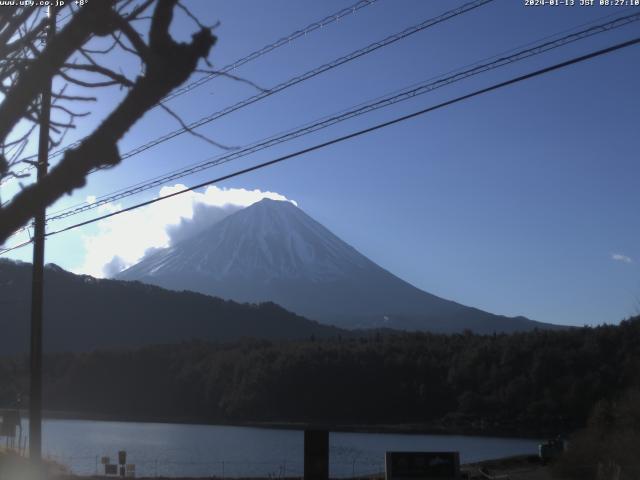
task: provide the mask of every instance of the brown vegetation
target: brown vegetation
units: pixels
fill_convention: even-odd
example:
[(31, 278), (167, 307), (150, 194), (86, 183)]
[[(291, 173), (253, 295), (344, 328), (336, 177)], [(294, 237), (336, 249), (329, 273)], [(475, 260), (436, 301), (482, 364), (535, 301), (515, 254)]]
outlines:
[(594, 408), (589, 418), (587, 427), (574, 435), (566, 452), (553, 468), (555, 478), (561, 479), (590, 480), (610, 479), (623, 480), (632, 480), (640, 477), (640, 457), (637, 452), (640, 441), (640, 390), (632, 389), (619, 398), (611, 400), (601, 400)]

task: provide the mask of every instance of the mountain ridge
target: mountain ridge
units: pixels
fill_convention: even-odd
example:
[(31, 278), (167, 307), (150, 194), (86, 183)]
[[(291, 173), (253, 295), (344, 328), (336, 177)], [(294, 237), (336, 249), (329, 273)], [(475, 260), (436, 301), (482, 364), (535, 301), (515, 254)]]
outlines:
[[(255, 338), (271, 340), (289, 340), (332, 337), (348, 334), (342, 330), (317, 323), (290, 312), (271, 302), (248, 305), (187, 291), (177, 292), (138, 282), (127, 282), (74, 274), (49, 263), (44, 270), (44, 349), (49, 352), (90, 351), (97, 349), (133, 347), (156, 344), (171, 344), (195, 339), (216, 342), (234, 341), (243, 338)], [(0, 351), (4, 355), (28, 352), (31, 279), (32, 264), (0, 259), (0, 299), (3, 303), (0, 318)]]
[(522, 331), (537, 328), (562, 328), (521, 317), (507, 317), (490, 313), (441, 298), (417, 288), (376, 264), (291, 203), (265, 199), (230, 215), (194, 236), (165, 249), (153, 253), (114, 277), (123, 280), (136, 280), (176, 290), (190, 290), (242, 302), (272, 301), (307, 318), (343, 328), (389, 328), (409, 330), (424, 330), (445, 333), (459, 332), (468, 329), (480, 333)]

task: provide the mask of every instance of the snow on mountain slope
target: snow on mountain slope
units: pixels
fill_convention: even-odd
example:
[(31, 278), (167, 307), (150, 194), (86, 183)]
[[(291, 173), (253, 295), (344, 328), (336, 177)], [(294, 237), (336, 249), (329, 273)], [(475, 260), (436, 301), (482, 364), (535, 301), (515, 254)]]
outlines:
[(190, 273), (200, 274), (216, 280), (222, 280), (228, 277), (268, 280), (279, 278), (301, 278), (324, 281), (343, 276), (352, 267), (365, 267), (370, 261), (290, 203), (266, 199), (226, 218), (202, 234), (167, 249), (158, 252), (120, 274), (119, 278), (126, 279)]
[(349, 328), (391, 327), (413, 330), (461, 331), (467, 328), (481, 332), (524, 330), (547, 326), (521, 317), (509, 318), (495, 315), (449, 301), (420, 290), (383, 269), (351, 247), (291, 203), (265, 199), (227, 217), (201, 233), (169, 248), (154, 253), (116, 276), (122, 280), (137, 280), (176, 290), (191, 290), (233, 300), (249, 302), (272, 301), (308, 318)]

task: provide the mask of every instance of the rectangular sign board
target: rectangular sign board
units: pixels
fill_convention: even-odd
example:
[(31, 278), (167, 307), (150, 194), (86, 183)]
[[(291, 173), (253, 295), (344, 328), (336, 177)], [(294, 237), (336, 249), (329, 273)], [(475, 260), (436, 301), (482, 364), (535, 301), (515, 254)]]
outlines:
[(385, 480), (457, 480), (461, 478), (460, 473), (459, 452), (386, 452), (385, 461)]

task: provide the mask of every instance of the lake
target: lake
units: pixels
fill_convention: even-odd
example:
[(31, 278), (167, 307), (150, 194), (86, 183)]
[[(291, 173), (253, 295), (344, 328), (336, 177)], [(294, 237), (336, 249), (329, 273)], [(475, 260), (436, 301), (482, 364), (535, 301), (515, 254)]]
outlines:
[[(101, 456), (108, 456), (117, 464), (117, 450), (127, 450), (127, 463), (135, 463), (137, 476), (212, 476), (227, 477), (250, 476), (273, 477), (302, 475), (303, 431), (229, 426), (65, 420), (45, 420), (43, 426), (43, 452), (50, 457), (69, 466), (75, 474), (93, 474), (104, 471), (99, 463)], [(361, 433), (330, 433), (330, 474), (334, 477), (371, 474), (384, 471), (384, 452), (388, 450), (419, 451), (459, 451), (463, 463), (520, 454), (537, 454), (537, 440), (470, 436)]]

